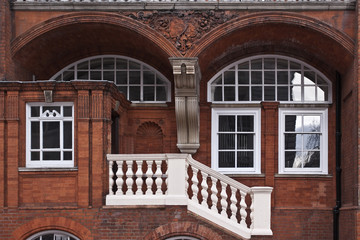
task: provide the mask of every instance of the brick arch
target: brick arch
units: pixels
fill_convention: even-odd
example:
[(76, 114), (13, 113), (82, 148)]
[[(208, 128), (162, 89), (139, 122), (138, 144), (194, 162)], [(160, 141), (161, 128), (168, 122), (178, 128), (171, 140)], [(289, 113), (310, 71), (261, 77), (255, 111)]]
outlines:
[(142, 123), (137, 129), (136, 133), (135, 146), (135, 153), (163, 153), (163, 132), (161, 127), (156, 123), (151, 121), (149, 121)]
[(90, 230), (79, 223), (71, 219), (62, 217), (45, 217), (43, 218), (37, 218), (19, 227), (14, 231), (12, 235), (12, 239), (17, 240), (23, 240), (32, 235), (42, 231), (51, 230), (60, 230), (72, 234), (81, 239), (93, 240)]
[(218, 233), (213, 230), (198, 223), (188, 222), (176, 222), (163, 225), (157, 228), (152, 232), (151, 232), (144, 237), (144, 240), (164, 240), (170, 237), (179, 236), (186, 236), (193, 237), (197, 238), (201, 240), (224, 240)]
[(253, 27), (258, 25), (279, 24), (298, 26), (312, 30), (335, 41), (340, 46), (344, 48), (349, 54), (354, 55), (355, 53), (355, 43), (349, 36), (326, 23), (314, 18), (295, 13), (283, 12), (260, 12), (233, 19), (206, 34), (196, 45), (196, 47), (187, 52), (186, 57), (193, 57), (198, 56), (215, 42), (222, 38), (224, 35), (228, 35), (243, 28)]

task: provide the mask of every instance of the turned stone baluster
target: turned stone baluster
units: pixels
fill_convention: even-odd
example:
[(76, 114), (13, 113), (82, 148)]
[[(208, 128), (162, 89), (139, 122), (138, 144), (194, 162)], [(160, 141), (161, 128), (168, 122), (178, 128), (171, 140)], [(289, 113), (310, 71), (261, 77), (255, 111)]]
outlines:
[(157, 160), (155, 161), (156, 165), (156, 169), (157, 168), (154, 176), (156, 177), (155, 183), (156, 185), (157, 190), (156, 191), (156, 195), (162, 195), (161, 184), (162, 186), (162, 180), (161, 178), (162, 174), (161, 169), (161, 165), (162, 161), (161, 160)]
[(221, 197), (221, 201), (220, 201), (222, 209), (221, 214), (223, 216), (227, 218), (228, 218), (227, 211), (227, 205), (228, 207), (227, 198), (228, 197), (226, 191), (227, 184), (223, 182), (219, 182), (221, 183), (221, 187), (222, 187), (220, 195)]
[(116, 195), (123, 195), (123, 189), (122, 191), (124, 181), (123, 180), (123, 174), (124, 176), (123, 167), (123, 161), (116, 161), (117, 165), (118, 165), (118, 169), (116, 175), (117, 176), (116, 183), (118, 189), (117, 190)]
[(147, 176), (146, 183), (147, 188), (146, 193), (146, 195), (151, 195), (153, 194), (152, 190), (153, 178), (152, 180), (153, 172), (152, 168), (153, 162), (152, 160), (148, 160), (146, 161), (147, 165), (146, 178)]
[(244, 226), (242, 227), (247, 227), (246, 220), (247, 213), (246, 211), (247, 205), (245, 201), (246, 194), (247, 193), (240, 190), (241, 199), (240, 202), (240, 217), (241, 215), (240, 225)]
[(236, 203), (237, 205), (237, 200), (236, 196), (237, 190), (235, 187), (230, 186), (231, 191), (231, 195), (230, 199), (231, 203), (230, 207), (231, 211), (231, 215), (230, 219), (236, 222), (237, 222), (236, 214), (237, 212), (237, 208)]
[(141, 195), (143, 194), (142, 189), (143, 180), (142, 177), (142, 165), (143, 161), (142, 160), (138, 160), (136, 161), (137, 167), (136, 176), (136, 180), (135, 180), (137, 187), (136, 195)]
[(250, 229), (253, 229), (254, 227), (254, 194), (252, 191), (250, 194), (251, 199), (250, 212), (250, 219), (251, 223), (250, 225)]
[(192, 200), (198, 203), (199, 203), (198, 196), (198, 190), (199, 192), (198, 184), (199, 182), (197, 174), (199, 170), (194, 167), (192, 167), (193, 172), (192, 181), (192, 188), (191, 186), (193, 194), (192, 196)]
[(185, 165), (185, 193), (188, 194), (189, 184), (189, 177), (188, 172), (189, 164), (186, 160)]
[(126, 161), (128, 169), (127, 168), (126, 178), (127, 190), (126, 195), (134, 195), (132, 190), (132, 186), (134, 181), (133, 180), (133, 172), (132, 168), (133, 164), (133, 161)]
[(211, 188), (211, 201), (212, 203), (211, 210), (217, 213), (218, 213), (217, 205), (218, 201), (217, 192), (218, 194), (217, 185), (217, 179), (215, 177), (211, 176), (212, 185)]
[(207, 208), (208, 208), (208, 202), (207, 204), (208, 196), (208, 187), (207, 180), (208, 174), (202, 171), (201, 170), (202, 177), (202, 181), (201, 186), (202, 188), (201, 192), (203, 200), (202, 201), (201, 205), (202, 205)]
[(109, 195), (114, 195), (114, 193), (112, 189), (114, 184), (114, 179), (113, 181), (114, 174), (113, 169), (114, 161), (110, 161), (109, 164)]

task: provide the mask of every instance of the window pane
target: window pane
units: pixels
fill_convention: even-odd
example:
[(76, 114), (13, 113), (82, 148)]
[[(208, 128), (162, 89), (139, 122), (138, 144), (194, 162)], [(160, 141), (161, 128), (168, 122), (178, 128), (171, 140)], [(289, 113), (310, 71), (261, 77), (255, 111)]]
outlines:
[(140, 101), (140, 87), (136, 87), (130, 86), (129, 89), (129, 100), (132, 101)]
[(64, 113), (64, 117), (72, 117), (72, 106), (65, 106), (63, 107)]
[(140, 84), (140, 72), (138, 71), (130, 71), (129, 74), (129, 84)]
[(287, 86), (285, 87), (278, 87), (277, 90), (277, 100), (280, 101), (288, 101), (288, 88)]
[(127, 84), (127, 72), (125, 71), (117, 71), (116, 74), (116, 84)]
[(277, 84), (289, 84), (288, 77), (289, 79), (288, 72), (286, 71), (278, 71), (277, 74)]
[(148, 71), (144, 71), (143, 74), (143, 83), (146, 84), (155, 84), (155, 74), (152, 72)]
[(40, 152), (31, 152), (31, 161), (40, 161)]
[(120, 92), (124, 94), (127, 99), (127, 87), (125, 86), (118, 86), (117, 88)]
[(220, 150), (231, 149), (235, 149), (235, 134), (219, 134), (219, 148)]
[(101, 71), (90, 71), (90, 79), (93, 80), (102, 80)]
[(212, 87), (212, 95), (213, 101), (220, 101), (224, 100), (222, 98), (222, 87)]
[(219, 167), (221, 168), (225, 168), (229, 167), (234, 168), (235, 166), (235, 152), (219, 152)]
[(40, 123), (38, 122), (31, 122), (31, 149), (39, 149), (40, 147)]
[(249, 101), (249, 87), (247, 86), (243, 86), (245, 87), (239, 87), (238, 90), (238, 100), (241, 101)]
[(271, 86), (265, 86), (264, 89), (264, 100), (267, 101), (274, 101), (275, 99), (275, 87)]
[(247, 71), (239, 71), (238, 74), (238, 83), (241, 84), (249, 84), (249, 72)]
[(89, 78), (88, 71), (78, 71), (77, 74), (77, 79), (82, 80), (89, 80)]
[(44, 161), (51, 160), (60, 160), (60, 152), (53, 151), (51, 152), (43, 152), (43, 159)]
[(321, 131), (320, 124), (321, 117), (319, 116), (305, 116), (303, 117), (304, 121), (304, 132), (319, 132)]
[(251, 150), (249, 149), (254, 149), (254, 135), (252, 134), (238, 134), (237, 137), (237, 149), (246, 149)]
[(247, 116), (241, 115), (243, 116), (237, 116), (237, 131), (240, 132), (253, 132), (254, 130), (254, 116)]
[(319, 168), (320, 166), (320, 152), (318, 151), (308, 151), (310, 152), (305, 152), (304, 157), (306, 160), (304, 164), (304, 167), (307, 168)]
[(54, 234), (47, 234), (42, 236), (42, 240), (54, 240)]
[(103, 80), (109, 81), (113, 82), (114, 80), (114, 71), (104, 71), (103, 73), (104, 77), (103, 75)]
[(85, 61), (85, 62), (80, 63), (77, 65), (77, 69), (80, 70), (85, 70), (89, 69), (88, 65), (89, 67), (89, 61)]
[(60, 127), (59, 122), (43, 122), (43, 147), (46, 148), (59, 148), (60, 146)]
[(261, 101), (262, 99), (262, 87), (252, 87), (251, 90), (251, 99), (254, 101)]
[(275, 71), (265, 71), (264, 74), (264, 83), (267, 84), (275, 84)]
[(242, 63), (238, 65), (238, 69), (249, 69), (249, 62), (248, 61), (243, 63)]
[(72, 122), (70, 121), (64, 121), (63, 130), (63, 141), (64, 139), (63, 145), (65, 149), (72, 149)]
[(301, 152), (291, 151), (286, 151), (285, 154), (285, 168), (292, 168), (296, 167), (294, 165), (295, 158), (299, 156), (301, 157)]
[(235, 87), (224, 87), (224, 101), (235, 101)]
[(90, 69), (101, 69), (102, 67), (101, 62), (101, 58), (96, 58), (98, 59), (94, 59), (90, 60)]
[(119, 69), (126, 69), (128, 68), (128, 64), (126, 63), (129, 62), (125, 59), (121, 59), (117, 58), (116, 61), (116, 68)]
[(311, 150), (316, 149), (320, 149), (320, 134), (304, 134), (303, 137), (304, 145), (304, 149)]
[(260, 71), (252, 71), (251, 74), (251, 83), (254, 84), (262, 84), (262, 72)]
[(328, 101), (328, 87), (326, 86), (318, 86), (317, 89), (317, 101)]
[(285, 134), (284, 145), (285, 143), (285, 149), (288, 150), (302, 150), (302, 134)]
[(288, 60), (281, 59), (277, 59), (277, 68), (280, 69), (288, 69)]
[(273, 58), (265, 58), (264, 61), (264, 69), (275, 69), (275, 59)]
[(156, 101), (164, 101), (168, 100), (166, 98), (166, 87), (162, 86), (158, 86), (157, 88), (156, 86)]
[(40, 115), (40, 107), (36, 106), (37, 107), (31, 107), (31, 117), (39, 117)]
[(143, 91), (144, 97), (143, 95), (143, 100), (146, 101), (154, 101), (155, 99), (155, 87), (151, 86), (144, 86)]
[(251, 68), (254, 69), (262, 69), (262, 59), (254, 59), (256, 60), (252, 60), (251, 63)]
[(235, 116), (231, 116), (221, 115), (223, 116), (219, 116), (219, 132), (235, 132)]
[(304, 89), (304, 100), (307, 101), (315, 101), (316, 99), (315, 93), (316, 89), (316, 87), (314, 86), (305, 86)]
[(307, 85), (315, 85), (315, 81), (316, 77), (315, 76), (315, 72), (311, 71), (304, 71), (304, 84)]
[(237, 167), (254, 167), (253, 151), (247, 151), (245, 152), (237, 152)]
[(233, 71), (228, 71), (224, 72), (224, 84), (235, 84), (235, 72)]
[(129, 69), (140, 69), (140, 64), (132, 61), (129, 61)]
[(302, 116), (290, 115), (286, 115), (285, 118), (285, 131), (288, 132), (302, 132)]
[[(44, 114), (47, 111), (49, 111), (50, 114), (53, 114), (54, 118), (56, 116), (54, 111), (55, 111), (60, 114), (61, 114), (61, 107), (59, 106), (46, 106), (45, 108), (45, 105), (42, 109)], [(51, 115), (45, 115), (48, 117)]]
[(115, 69), (115, 62), (114, 58), (104, 58), (103, 61), (103, 69)]
[(63, 159), (67, 161), (68, 160), (72, 160), (72, 152), (70, 151), (66, 151), (62, 154), (64, 154), (64, 158)]

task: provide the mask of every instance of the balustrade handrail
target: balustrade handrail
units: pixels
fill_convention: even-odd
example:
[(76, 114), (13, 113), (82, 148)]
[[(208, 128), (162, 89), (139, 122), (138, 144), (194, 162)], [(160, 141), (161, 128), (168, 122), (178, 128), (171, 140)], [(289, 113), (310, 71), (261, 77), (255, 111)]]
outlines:
[(222, 174), (195, 160), (188, 154), (110, 154), (106, 156), (109, 163), (109, 193), (106, 197), (106, 206), (119, 205), (186, 205), (188, 210), (204, 218), (237, 234), (243, 238), (249, 239), (253, 235), (272, 235), (270, 219), (271, 213), (271, 187), (249, 187)]

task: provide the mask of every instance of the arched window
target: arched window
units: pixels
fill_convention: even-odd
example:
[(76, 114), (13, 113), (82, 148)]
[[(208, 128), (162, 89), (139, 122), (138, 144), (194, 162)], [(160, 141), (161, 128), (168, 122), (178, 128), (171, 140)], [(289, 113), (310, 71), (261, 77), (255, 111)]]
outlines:
[(199, 239), (191, 237), (185, 236), (177, 236), (175, 237), (168, 238), (165, 240), (199, 240)]
[(71, 234), (61, 231), (45, 231), (38, 233), (26, 239), (29, 240), (80, 240), (80, 239)]
[(320, 72), (306, 63), (295, 59), (277, 55), (262, 55), (244, 59), (231, 64), (215, 75), (208, 83), (208, 101), (216, 104), (212, 109), (212, 167), (221, 172), (232, 173), (261, 174), (261, 111), (258, 103), (265, 101), (275, 101), (289, 104), (282, 104), (279, 108), (279, 174), (327, 174), (328, 170), (327, 162), (328, 140), (327, 127), (328, 123), (327, 106), (332, 100), (331, 95), (332, 89), (331, 82)]
[(170, 83), (163, 75), (147, 64), (131, 58), (121, 56), (107, 55), (102, 55), (83, 59), (67, 66), (52, 77), (51, 80), (63, 81), (80, 80), (84, 81), (89, 80), (100, 80), (114, 82), (120, 91), (126, 96), (129, 101), (135, 102), (165, 102), (170, 101)]
[(331, 102), (331, 83), (325, 76), (315, 69), (307, 64), (298, 60), (282, 56), (272, 55), (263, 55), (249, 58), (236, 62), (223, 69), (210, 80), (208, 84), (208, 101), (219, 103), (223, 102), (226, 103), (272, 101), (299, 103), (327, 103)]

